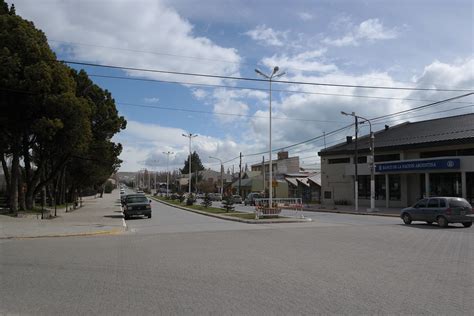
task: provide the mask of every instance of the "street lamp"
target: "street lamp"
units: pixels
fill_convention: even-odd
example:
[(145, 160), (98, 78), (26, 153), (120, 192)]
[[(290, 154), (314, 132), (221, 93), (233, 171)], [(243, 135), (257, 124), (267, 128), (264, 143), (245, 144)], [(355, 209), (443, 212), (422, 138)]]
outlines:
[[(159, 161), (156, 159), (150, 161), (153, 163), (152, 166), (155, 172), (154, 173), (154, 184), (155, 194), (157, 191), (157, 185), (156, 187), (157, 181), (157, 173), (156, 169)], [(150, 190), (151, 192), (151, 188), (150, 186)]]
[(167, 151), (169, 152), (163, 152), (163, 154), (167, 155), (167, 164), (166, 168), (167, 172), (167, 180), (166, 195), (168, 198), (169, 194), (169, 168), (168, 170), (169, 164), (169, 156), (175, 153), (173, 152)]
[(271, 74), (272, 75), (267, 75), (262, 72), (258, 69), (255, 69), (255, 72), (269, 81), (269, 208), (273, 207), (272, 206), (273, 191), (272, 182), (272, 126), (272, 82), (273, 78), (282, 77), (286, 72), (278, 73), (280, 67), (275, 66)]
[(223, 196), (223, 163), (221, 159), (215, 157), (209, 156), (209, 158), (218, 160), (220, 161), (221, 171), (221, 196)]
[(364, 120), (360, 123), (362, 124), (368, 121), (370, 132), (370, 147), (371, 155), (370, 168), (371, 172), (370, 189), (370, 211), (375, 211), (375, 174), (374, 176), (375, 169), (375, 161), (374, 146), (375, 148), (374, 139), (374, 134), (372, 130), (372, 125), (370, 120), (361, 116), (355, 114), (355, 112), (348, 113), (341, 111), (341, 115), (352, 116), (355, 118), (355, 177), (355, 206), (357, 212), (358, 208), (358, 193), (357, 166), (358, 162), (357, 153), (357, 143), (358, 123), (358, 119)]
[(191, 196), (191, 142), (192, 138), (194, 138), (198, 136), (199, 135), (190, 133), (188, 134), (182, 134), (182, 136), (189, 138), (189, 162), (188, 160), (189, 166), (189, 196)]

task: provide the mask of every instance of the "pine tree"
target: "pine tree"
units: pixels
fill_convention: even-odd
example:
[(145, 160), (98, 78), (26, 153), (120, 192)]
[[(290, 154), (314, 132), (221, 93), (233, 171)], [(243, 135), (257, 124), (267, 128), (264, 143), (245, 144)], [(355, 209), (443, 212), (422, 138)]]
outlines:
[(201, 201), (201, 205), (205, 208), (207, 208), (211, 206), (212, 205), (212, 201), (208, 193), (206, 193), (202, 202)]
[(222, 205), (226, 210), (226, 212), (229, 212), (234, 210), (234, 202), (232, 196), (226, 196), (223, 201), (222, 204)]

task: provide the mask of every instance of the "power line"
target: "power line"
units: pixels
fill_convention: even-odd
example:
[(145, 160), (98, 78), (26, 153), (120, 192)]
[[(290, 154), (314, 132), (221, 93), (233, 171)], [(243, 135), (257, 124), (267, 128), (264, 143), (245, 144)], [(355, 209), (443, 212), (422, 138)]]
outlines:
[[(238, 65), (245, 65), (253, 67), (255, 66), (255, 64), (219, 59), (215, 58), (211, 58), (192, 56), (177, 54), (153, 51), (142, 50), (125, 48), (93, 44), (85, 43), (74, 42), (52, 39), (48, 39), (48, 41), (53, 42), (79, 46), (95, 47), (108, 49), (125, 51), (143, 53), (157, 55), (182, 58), (197, 60), (203, 60), (211, 62), (219, 62)], [(316, 72), (305, 69), (290, 67), (285, 67), (285, 69), (298, 71), (301, 72)], [(380, 80), (391, 81), (390, 79), (382, 78), (381, 77), (363, 76), (367, 78)], [(397, 80), (398, 82), (411, 83), (413, 82), (406, 82)], [(344, 75), (348, 78), (350, 76)]]
[[(116, 104), (130, 106), (148, 108), (168, 110), (173, 111), (177, 111), (197, 113), (206, 114), (226, 116), (246, 117), (253, 118), (259, 118), (268, 119), (268, 117), (242, 114), (227, 113), (198, 110), (195, 110), (183, 108), (168, 107), (138, 104), (121, 102), (116, 102)], [(286, 120), (305, 121), (310, 122), (333, 123), (342, 123), (342, 121), (321, 120), (317, 120), (298, 118), (276, 117), (272, 117), (272, 119)]]
[(394, 120), (382, 122), (383, 123), (373, 123), (373, 125), (378, 125), (396, 122), (403, 121), (407, 120), (409, 118), (413, 118), (430, 116), (436, 114), (454, 111), (463, 109), (468, 108), (470, 108), (474, 106), (474, 103), (468, 104), (470, 105), (455, 108), (428, 113), (421, 114), (419, 115), (411, 116), (407, 118), (402, 118)]
[[(69, 64), (96, 67), (134, 71), (168, 74), (187, 76), (191, 76), (208, 78), (221, 79), (237, 80), (259, 82), (267, 82), (267, 80), (265, 79), (242, 77), (206, 74), (198, 73), (184, 72), (160, 70), (145, 68), (128, 67), (122, 66), (100, 64), (65, 60), (50, 60), (56, 62), (60, 62)], [(474, 90), (460, 89), (449, 89), (427, 88), (401, 87), (378, 86), (358, 85), (327, 83), (308, 82), (283, 80), (274, 80), (273, 83), (306, 85), (315, 86), (337, 87), (350, 88), (373, 89), (399, 90), (418, 91), (427, 91), (450, 92), (468, 92)]]
[(442, 100), (431, 103), (413, 108), (384, 115), (369, 119), (372, 121), (376, 120), (380, 119), (398, 115), (399, 114), (415, 111), (425, 108), (438, 105), (462, 98), (472, 95), (474, 95), (474, 91), (469, 93)]
[[(224, 88), (242, 90), (257, 91), (261, 91), (267, 93), (269, 89), (250, 87), (234, 86), (218, 84), (209, 84), (190, 82), (181, 81), (163, 80), (156, 79), (138, 78), (127, 77), (121, 76), (103, 75), (95, 74), (88, 74), (89, 77), (125, 80), (151, 82), (164, 83), (186, 85), (206, 87), (213, 88)], [(434, 102), (434, 100), (407, 98), (388, 97), (376, 96), (359, 95), (345, 94), (333, 93), (313, 92), (297, 90), (279, 89), (272, 89), (272, 91), (299, 94), (316, 95), (335, 96), (339, 97), (360, 98), (374, 99), (391, 100), (416, 101), (419, 102)], [(452, 102), (455, 103), (468, 103), (466, 102)]]

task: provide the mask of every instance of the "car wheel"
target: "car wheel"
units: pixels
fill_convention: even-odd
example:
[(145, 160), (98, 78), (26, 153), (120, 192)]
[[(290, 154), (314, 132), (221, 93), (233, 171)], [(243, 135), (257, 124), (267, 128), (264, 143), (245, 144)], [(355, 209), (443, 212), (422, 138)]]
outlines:
[(150, 214), (149, 213), (148, 218), (151, 218), (153, 216)]
[(425, 222), (429, 225), (433, 225), (431, 224), (434, 222), (430, 221)]
[(467, 228), (472, 226), (472, 222), (463, 222), (463, 224), (462, 222), (463, 226)]
[(402, 217), (404, 224), (409, 225), (412, 223), (412, 219), (410, 215), (408, 213), (404, 213)]
[(127, 220), (131, 219), (130, 218), (130, 216), (128, 215), (124, 215), (124, 219)]
[(442, 216), (441, 216), (437, 218), (437, 222), (439, 227), (447, 228), (446, 227), (448, 226), (448, 222), (446, 218)]

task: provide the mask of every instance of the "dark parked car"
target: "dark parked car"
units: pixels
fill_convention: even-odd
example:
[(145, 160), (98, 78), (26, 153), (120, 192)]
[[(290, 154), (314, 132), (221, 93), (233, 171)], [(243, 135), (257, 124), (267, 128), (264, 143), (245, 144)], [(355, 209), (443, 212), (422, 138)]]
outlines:
[(139, 194), (130, 194), (132, 195), (127, 195), (125, 200), (125, 204), (123, 208), (123, 212), (125, 219), (129, 219), (132, 216), (140, 216), (142, 215), (151, 218), (152, 214), (151, 205), (150, 206), (151, 200), (147, 199), (145, 195)]
[(244, 201), (244, 205), (251, 205), (251, 206), (255, 205), (255, 199), (263, 198), (263, 196), (259, 193), (258, 193), (253, 192), (248, 194)]
[(412, 221), (424, 221), (430, 224), (437, 222), (440, 227), (447, 227), (449, 223), (462, 223), (464, 227), (472, 227), (473, 216), (472, 207), (465, 199), (457, 197), (432, 197), (430, 198), (426, 198), (419, 201), (411, 207), (403, 209), (400, 215), (404, 223), (408, 225), (412, 223)]

